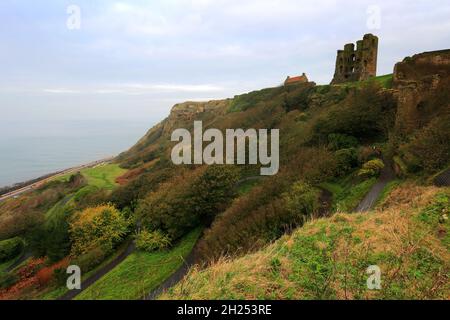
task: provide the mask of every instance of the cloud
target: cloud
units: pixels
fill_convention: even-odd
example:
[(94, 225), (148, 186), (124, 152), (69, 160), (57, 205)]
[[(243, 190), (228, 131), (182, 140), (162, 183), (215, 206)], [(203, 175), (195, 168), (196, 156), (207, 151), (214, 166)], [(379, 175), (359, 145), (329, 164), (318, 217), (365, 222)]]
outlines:
[(53, 94), (77, 94), (82, 92), (79, 90), (68, 89), (62, 88), (56, 88), (52, 89), (44, 89), (43, 92)]
[(185, 93), (215, 93), (222, 92), (226, 89), (221, 86), (210, 84), (157, 84), (135, 83), (127, 83), (123, 84), (117, 84), (98, 87), (88, 87), (90, 86), (73, 88), (49, 88), (41, 90), (45, 93), (54, 94), (121, 94), (130, 95), (145, 94), (178, 92)]

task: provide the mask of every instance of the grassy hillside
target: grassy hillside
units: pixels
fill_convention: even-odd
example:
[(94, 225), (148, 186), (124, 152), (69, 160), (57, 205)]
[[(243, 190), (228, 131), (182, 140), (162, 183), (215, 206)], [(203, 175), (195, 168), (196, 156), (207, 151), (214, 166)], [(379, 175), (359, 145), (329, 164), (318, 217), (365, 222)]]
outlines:
[[(260, 251), (235, 260), (225, 259), (204, 270), (196, 269), (192, 270), (187, 278), (167, 293), (162, 295), (160, 299), (449, 299), (450, 289), (448, 276), (450, 271), (449, 234), (449, 221), (442, 218), (450, 212), (450, 189), (439, 189), (431, 187), (420, 187), (413, 184), (406, 184), (396, 190), (385, 200), (380, 209), (367, 214), (338, 214), (331, 218), (314, 220), (308, 223), (289, 236), (285, 236), (273, 244)], [(381, 269), (382, 290), (367, 290), (366, 281), (368, 277), (365, 270), (371, 265), (378, 265)]]
[(116, 268), (90, 287), (77, 297), (78, 300), (113, 300), (122, 299), (139, 300), (146, 296), (182, 265), (184, 260), (191, 251), (195, 244), (202, 230), (198, 229), (192, 232), (184, 238), (171, 250), (156, 253), (136, 252), (132, 254)]
[[(196, 245), (196, 255), (201, 263), (208, 264), (226, 255), (232, 259), (245, 256), (242, 260), (221, 263), (210, 269), (195, 272), (182, 289), (176, 289), (173, 297), (286, 298), (442, 297), (441, 275), (449, 263), (444, 251), (447, 232), (442, 225), (420, 212), (434, 212), (432, 197), (439, 197), (437, 189), (404, 185), (401, 180), (386, 184), (377, 200), (379, 211), (366, 215), (349, 214), (367, 194), (391, 161), (399, 178), (429, 185), (435, 175), (450, 165), (449, 95), (450, 71), (447, 65), (437, 62), (448, 58), (428, 55), (408, 59), (396, 69), (404, 73), (383, 76), (359, 83), (317, 86), (313, 83), (299, 84), (264, 89), (218, 101), (181, 103), (174, 106), (169, 117), (154, 127), (133, 147), (115, 159), (114, 163), (81, 170), (80, 174), (66, 176), (21, 196), (0, 203), (0, 241), (18, 237), (26, 241), (26, 249), (34, 257), (17, 270), (0, 274), (0, 298), (55, 297), (65, 282), (64, 266), (68, 263), (80, 265), (85, 275), (95, 271), (110, 260), (133, 234), (137, 225), (146, 244), (122, 263), (81, 295), (80, 299), (136, 299), (162, 282), (181, 264), (181, 257), (189, 253), (197, 239), (196, 230), (206, 230)], [(178, 128), (193, 129), (194, 120), (202, 120), (204, 129), (280, 129), (280, 169), (277, 175), (255, 180), (260, 173), (261, 165), (176, 165), (171, 162), (171, 133)], [(361, 281), (368, 263), (376, 263), (383, 267), (389, 280), (384, 291), (370, 294), (364, 291)], [(439, 236), (419, 237), (437, 228)], [(415, 288), (406, 287), (405, 280), (413, 281)], [(417, 90), (412, 97), (409, 90), (413, 83)], [(260, 270), (255, 276), (249, 274), (254, 270)], [(266, 247), (281, 238), (276, 244)]]

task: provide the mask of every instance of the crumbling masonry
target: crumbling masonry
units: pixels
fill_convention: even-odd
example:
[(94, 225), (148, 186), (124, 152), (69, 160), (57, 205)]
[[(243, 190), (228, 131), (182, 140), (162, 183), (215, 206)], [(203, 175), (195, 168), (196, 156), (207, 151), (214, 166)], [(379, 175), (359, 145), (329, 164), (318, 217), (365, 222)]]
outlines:
[(366, 34), (363, 38), (363, 40), (357, 41), (356, 50), (354, 43), (347, 44), (344, 46), (344, 50), (339, 50), (337, 56), (335, 73), (332, 84), (336, 84), (348, 82), (363, 81), (376, 76), (377, 70), (378, 41), (378, 37), (371, 34)]

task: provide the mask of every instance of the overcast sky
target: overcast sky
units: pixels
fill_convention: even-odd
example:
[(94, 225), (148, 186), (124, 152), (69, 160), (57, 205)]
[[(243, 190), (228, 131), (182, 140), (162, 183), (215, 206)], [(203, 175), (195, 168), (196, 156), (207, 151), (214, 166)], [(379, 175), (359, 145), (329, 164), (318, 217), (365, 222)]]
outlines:
[[(406, 56), (425, 51), (450, 48), (450, 4), (448, 0), (353, 1), (323, 0), (158, 0), (138, 1), (85, 0), (59, 1), (0, 0), (0, 109), (3, 120), (25, 113), (42, 120), (53, 117), (72, 117), (144, 119), (159, 120), (166, 116), (175, 102), (231, 97), (237, 94), (282, 83), (287, 75), (306, 73), (310, 79), (320, 84), (329, 83), (333, 75), (336, 51), (346, 43), (358, 40), (366, 33), (374, 33), (380, 37), (379, 60), (379, 74), (391, 73), (395, 63)], [(72, 19), (74, 11), (66, 12), (70, 5), (79, 6), (81, 14), (80, 29)]]

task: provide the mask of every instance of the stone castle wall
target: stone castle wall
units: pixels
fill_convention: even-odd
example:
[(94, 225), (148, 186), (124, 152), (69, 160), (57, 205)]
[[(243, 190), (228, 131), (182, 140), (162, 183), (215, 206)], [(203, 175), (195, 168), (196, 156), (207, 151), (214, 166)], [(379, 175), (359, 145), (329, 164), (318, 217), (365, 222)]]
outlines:
[(337, 56), (335, 73), (332, 84), (366, 80), (371, 77), (375, 77), (377, 72), (378, 41), (378, 37), (371, 34), (366, 34), (362, 40), (357, 41), (356, 50), (354, 43), (347, 44), (344, 46), (344, 50), (339, 50)]

